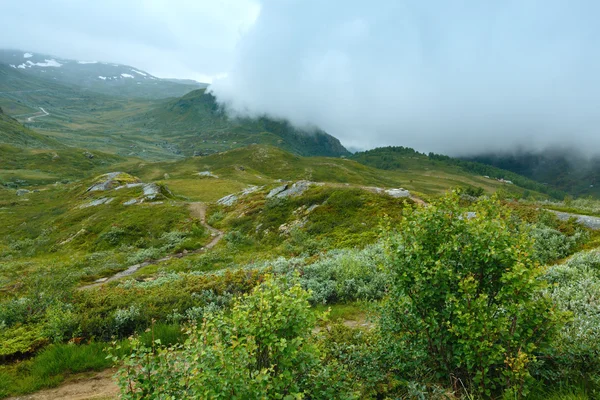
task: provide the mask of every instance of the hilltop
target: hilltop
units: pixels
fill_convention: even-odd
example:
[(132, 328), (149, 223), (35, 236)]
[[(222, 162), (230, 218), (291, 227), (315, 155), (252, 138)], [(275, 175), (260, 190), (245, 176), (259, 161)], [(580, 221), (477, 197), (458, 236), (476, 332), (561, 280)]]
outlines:
[(434, 153), (424, 154), (407, 147), (397, 146), (389, 146), (356, 153), (350, 158), (363, 164), (386, 170), (401, 170), (428, 172), (426, 171), (442, 170), (452, 174), (459, 174), (474, 175), (484, 178), (486, 182), (500, 182), (506, 189), (510, 190), (512, 186), (518, 186), (527, 190), (524, 194), (526, 198), (532, 191), (546, 194), (557, 199), (563, 199), (566, 193), (557, 188), (542, 183), (507, 170), (477, 162), (460, 159)]
[(128, 120), (132, 125), (141, 129), (147, 134), (170, 139), (181, 149), (182, 154), (187, 155), (210, 153), (243, 146), (254, 143), (271, 144), (300, 155), (309, 155), (332, 156), (348, 155), (349, 153), (336, 138), (319, 129), (304, 130), (295, 127), (285, 120), (275, 120), (265, 116), (254, 118), (237, 118), (228, 116), (224, 109), (219, 106), (215, 97), (205, 89), (193, 91), (178, 99), (170, 100), (156, 106), (149, 111), (135, 116)]
[(207, 86), (205, 84), (188, 80), (184, 81), (158, 78), (143, 70), (126, 65), (89, 60), (73, 60), (45, 54), (16, 50), (5, 50), (0, 50), (0, 63), (35, 77), (46, 79), (69, 85), (75, 85), (101, 93), (122, 97), (147, 98), (164, 98), (181, 96), (192, 90)]

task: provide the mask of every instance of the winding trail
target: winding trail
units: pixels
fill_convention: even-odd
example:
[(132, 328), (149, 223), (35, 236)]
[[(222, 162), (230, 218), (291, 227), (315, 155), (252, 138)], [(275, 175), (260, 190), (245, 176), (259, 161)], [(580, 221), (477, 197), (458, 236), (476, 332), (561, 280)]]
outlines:
[(225, 233), (209, 225), (206, 221), (206, 204), (201, 202), (188, 203), (190, 214), (193, 218), (197, 218), (200, 222), (210, 233), (212, 240), (204, 246), (192, 251), (186, 251), (166, 256), (159, 259), (146, 261), (141, 263), (132, 265), (123, 271), (117, 273), (109, 277), (99, 279), (91, 284), (80, 287), (79, 290), (84, 290), (103, 285), (107, 283), (133, 274), (141, 268), (173, 259), (178, 258), (183, 258), (192, 255), (204, 252), (211, 249), (217, 245)]
[(37, 118), (44, 117), (50, 115), (44, 108), (40, 107), (41, 112), (27, 118), (27, 122), (34, 122), (34, 119)]

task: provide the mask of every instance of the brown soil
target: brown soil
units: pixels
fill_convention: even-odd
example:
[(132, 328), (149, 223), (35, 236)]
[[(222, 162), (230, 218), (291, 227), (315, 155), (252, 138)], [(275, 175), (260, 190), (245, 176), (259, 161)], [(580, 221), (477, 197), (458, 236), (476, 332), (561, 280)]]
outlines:
[(90, 377), (89, 375), (80, 376), (56, 388), (43, 390), (32, 394), (18, 397), (9, 398), (8, 400), (53, 400), (57, 399), (68, 400), (107, 400), (118, 399), (119, 389), (113, 377), (116, 371), (113, 369), (109, 369), (96, 374)]

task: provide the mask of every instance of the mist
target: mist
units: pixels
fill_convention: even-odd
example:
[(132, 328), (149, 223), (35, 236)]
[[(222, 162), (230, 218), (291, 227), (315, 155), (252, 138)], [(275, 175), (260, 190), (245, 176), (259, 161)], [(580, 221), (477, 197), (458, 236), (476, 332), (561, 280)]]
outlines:
[(267, 114), (273, 117), (286, 118), (299, 126), (316, 125), (340, 139), (344, 145), (355, 148), (368, 148), (387, 145), (411, 146), (421, 151), (460, 155), (514, 149), (540, 149), (550, 146), (574, 147), (589, 155), (600, 146), (600, 79), (600, 26), (597, 22), (600, 4), (594, 1), (530, 0), (506, 1), (448, 1), (398, 0), (326, 2), (318, 0), (262, 0), (258, 17), (237, 44), (232, 63), (225, 78), (214, 80), (211, 91), (234, 113), (246, 115)]

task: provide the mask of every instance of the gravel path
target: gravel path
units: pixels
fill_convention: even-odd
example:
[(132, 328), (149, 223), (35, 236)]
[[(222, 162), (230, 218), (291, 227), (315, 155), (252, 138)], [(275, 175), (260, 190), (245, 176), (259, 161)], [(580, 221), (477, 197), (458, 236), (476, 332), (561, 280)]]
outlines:
[(600, 217), (596, 217), (569, 213), (551, 210), (546, 210), (553, 213), (561, 220), (565, 221), (571, 218), (576, 218), (577, 222), (593, 230), (597, 230), (600, 229)]
[(84, 290), (103, 285), (107, 283), (133, 274), (139, 269), (149, 265), (155, 264), (177, 258), (181, 258), (206, 251), (217, 245), (223, 236), (223, 232), (207, 224), (206, 219), (206, 205), (203, 203), (196, 202), (198, 203), (189, 203), (189, 207), (191, 216), (200, 220), (201, 224), (210, 232), (212, 239), (208, 244), (194, 251), (185, 251), (177, 254), (169, 255), (159, 259), (146, 261), (141, 263), (129, 266), (127, 269), (109, 277), (100, 279), (91, 284), (80, 287), (79, 290)]

